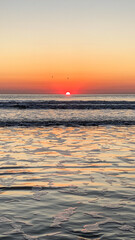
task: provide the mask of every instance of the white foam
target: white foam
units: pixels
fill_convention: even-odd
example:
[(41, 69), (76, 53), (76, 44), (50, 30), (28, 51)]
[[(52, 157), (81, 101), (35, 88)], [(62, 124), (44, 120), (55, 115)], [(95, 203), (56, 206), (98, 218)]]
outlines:
[(22, 226), (17, 224), (13, 222), (12, 221), (11, 226), (14, 228), (15, 232), (22, 233), (23, 232), (22, 227)]
[(14, 178), (8, 178), (4, 179), (0, 179), (1, 186), (2, 185), (6, 187), (9, 187), (13, 185), (16, 179)]
[(95, 218), (99, 218), (103, 217), (103, 214), (102, 216), (100, 212), (87, 212), (84, 214), (90, 215)]
[(6, 217), (0, 217), (0, 222), (3, 222), (1, 223), (6, 222), (12, 222), (12, 220), (11, 220)]
[(109, 203), (104, 206), (112, 209), (114, 209), (122, 207), (122, 204), (109, 204)]
[(92, 232), (100, 230), (99, 224), (97, 223), (93, 224), (84, 225), (83, 229), (80, 231), (87, 233), (88, 232)]
[(48, 192), (44, 190), (42, 190), (42, 187), (40, 187), (36, 186), (38, 187), (33, 187), (32, 190), (34, 193), (33, 192), (33, 197), (32, 198), (36, 200), (40, 200), (41, 197), (46, 195), (47, 193), (48, 195)]
[(29, 240), (34, 240), (32, 239), (37, 240), (39, 239), (33, 236), (31, 236), (29, 235), (24, 233), (23, 235), (24, 239)]
[(126, 231), (135, 232), (135, 228), (129, 225), (124, 225), (118, 228), (121, 230)]
[(65, 211), (60, 212), (56, 215), (54, 216), (54, 220), (52, 224), (50, 225), (53, 226), (58, 226), (59, 228), (60, 224), (62, 224), (64, 222), (69, 220), (70, 216), (71, 216), (75, 213), (77, 208), (75, 207), (70, 207), (64, 210)]

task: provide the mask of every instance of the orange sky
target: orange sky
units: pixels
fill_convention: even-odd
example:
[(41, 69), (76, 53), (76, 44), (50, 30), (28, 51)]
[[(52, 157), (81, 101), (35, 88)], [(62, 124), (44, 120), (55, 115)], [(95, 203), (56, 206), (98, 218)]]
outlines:
[(127, 3), (125, 0), (116, 2), (112, 0), (108, 1), (104, 0), (102, 2), (98, 0), (92, 1), (76, 0), (67, 2), (60, 0), (40, 1), (32, 0), (27, 1), (15, 0), (13, 2), (6, 0), (1, 4), (0, 13), (0, 27), (1, 31), (0, 46), (0, 93), (63, 93), (67, 91), (74, 93), (135, 93), (135, 33), (135, 17), (134, 13), (135, 7), (135, 2), (131, 0)]

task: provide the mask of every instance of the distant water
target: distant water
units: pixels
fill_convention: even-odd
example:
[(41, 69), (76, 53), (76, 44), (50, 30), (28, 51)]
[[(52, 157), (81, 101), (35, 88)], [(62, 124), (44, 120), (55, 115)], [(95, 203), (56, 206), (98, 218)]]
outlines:
[(89, 239), (100, 240), (126, 240), (135, 239), (135, 186), (134, 188), (135, 177), (135, 95), (78, 95), (67, 97), (60, 95), (0, 95), (0, 239), (5, 240), (85, 240)]
[(108, 125), (135, 125), (135, 95), (75, 95), (71, 96), (57, 95), (0, 95), (0, 109), (1, 113), (0, 118), (0, 126), (52, 126), (64, 125), (67, 126), (75, 126)]

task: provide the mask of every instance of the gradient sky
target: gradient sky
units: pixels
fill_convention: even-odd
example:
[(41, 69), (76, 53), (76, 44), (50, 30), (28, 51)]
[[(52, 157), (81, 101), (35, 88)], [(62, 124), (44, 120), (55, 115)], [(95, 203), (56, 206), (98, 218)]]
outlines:
[(71, 91), (71, 93), (135, 93), (135, 0), (0, 0), (0, 93), (63, 93), (66, 91)]

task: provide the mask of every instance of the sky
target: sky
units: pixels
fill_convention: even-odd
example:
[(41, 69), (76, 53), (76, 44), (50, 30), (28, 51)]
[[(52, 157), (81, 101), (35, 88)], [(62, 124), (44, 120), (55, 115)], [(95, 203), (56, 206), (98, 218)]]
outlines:
[(69, 90), (72, 94), (90, 93), (135, 93), (135, 0), (0, 0), (0, 93), (58, 93), (62, 94)]

